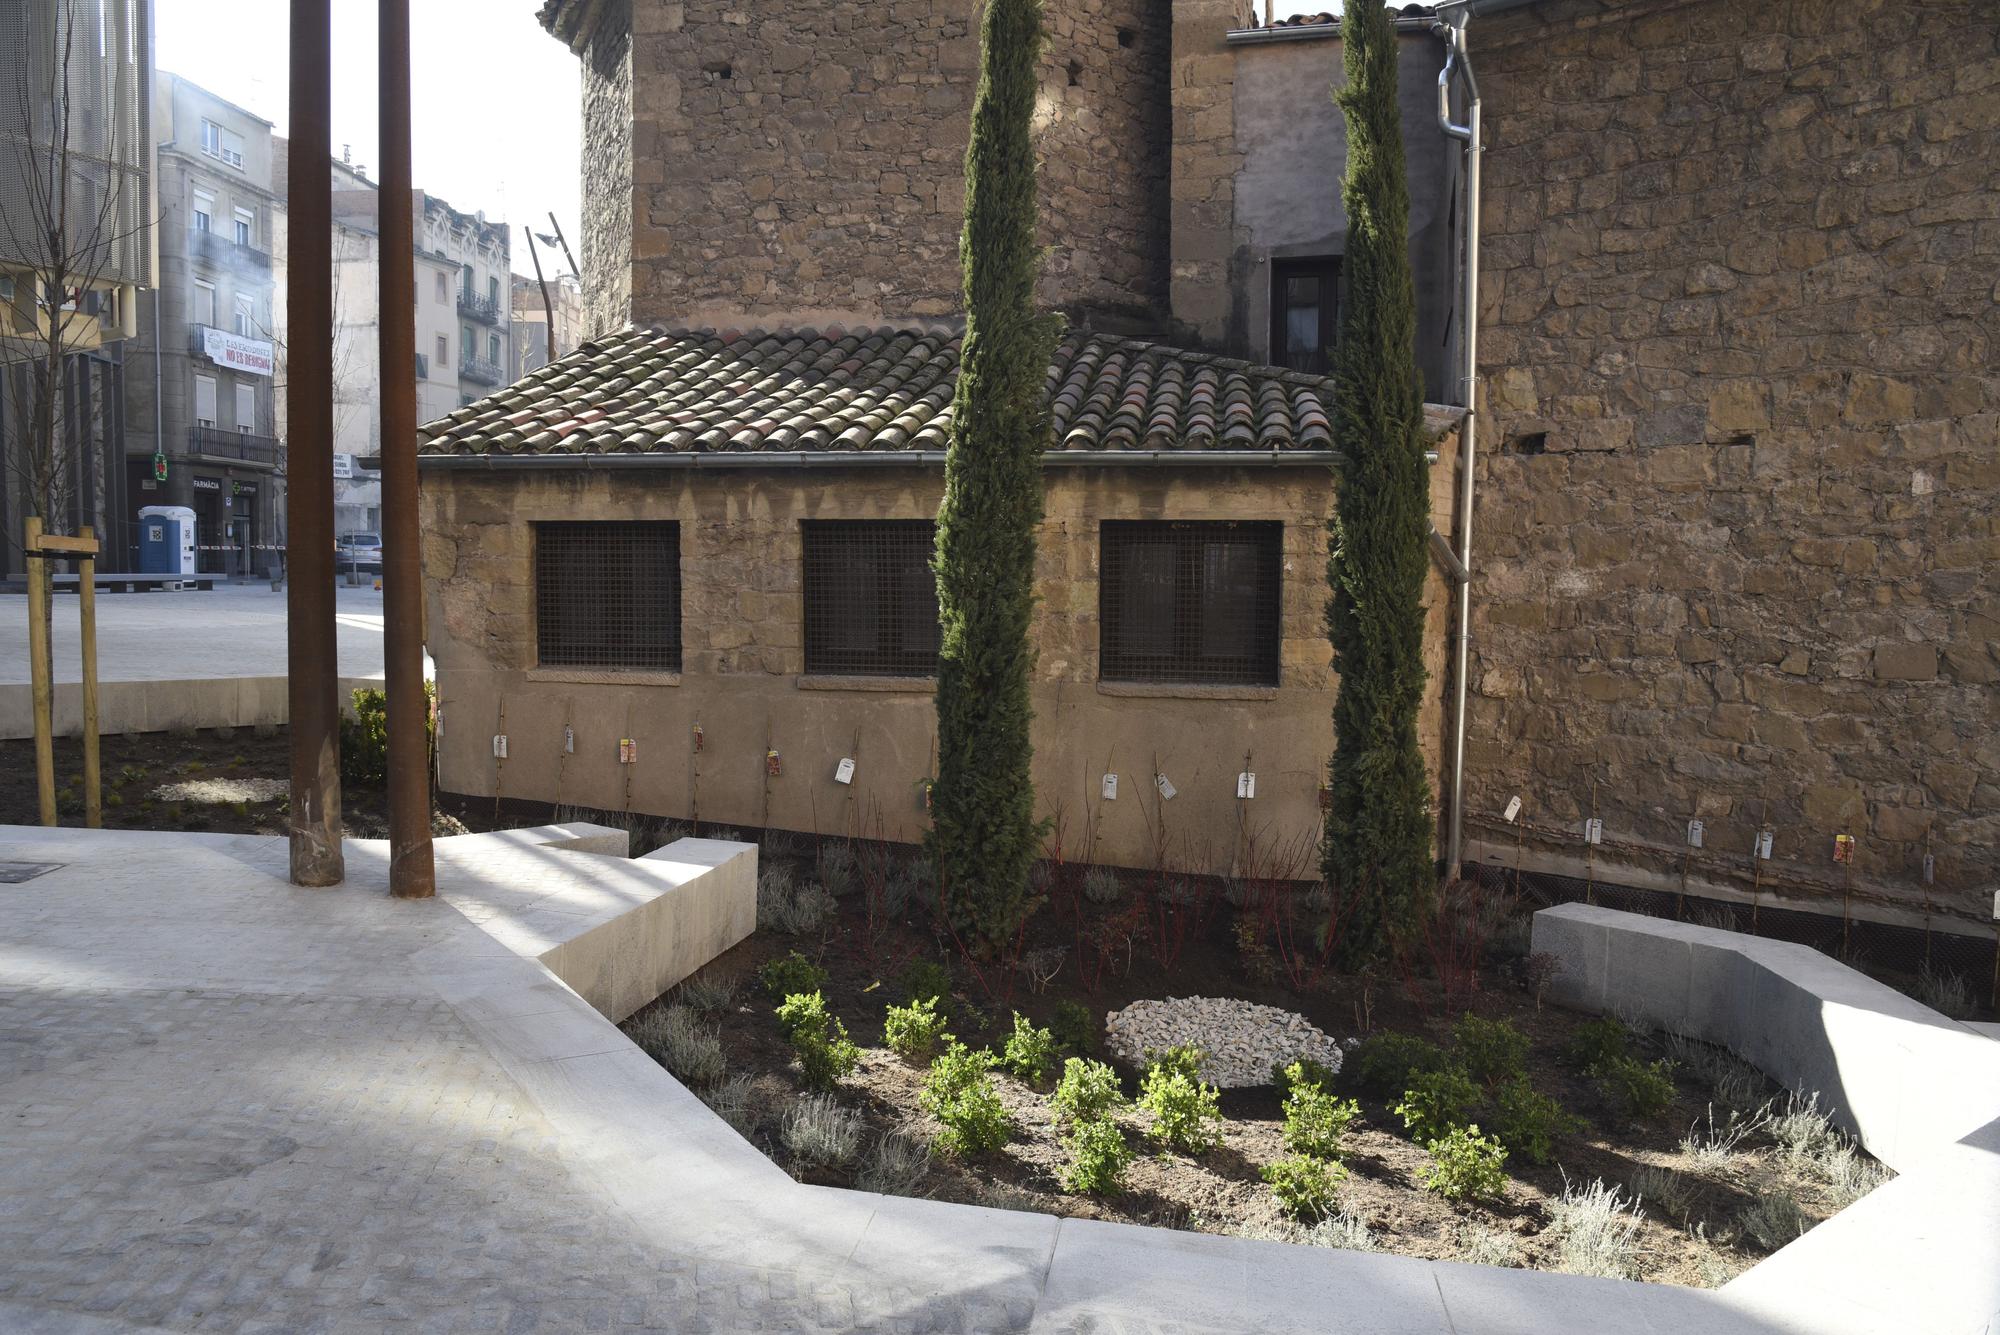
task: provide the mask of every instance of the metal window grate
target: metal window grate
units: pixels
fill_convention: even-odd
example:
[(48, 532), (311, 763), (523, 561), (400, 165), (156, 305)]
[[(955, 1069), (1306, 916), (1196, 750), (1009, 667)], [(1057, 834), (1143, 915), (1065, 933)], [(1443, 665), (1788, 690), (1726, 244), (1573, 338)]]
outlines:
[(645, 669), (677, 671), (681, 668), (681, 590), (678, 523), (657, 521), (547, 522), (534, 524), (538, 658), (541, 665)]
[(1272, 522), (1103, 521), (1101, 531), (1100, 632), (1102, 680), (1223, 685), (1278, 685), (1279, 676), (1279, 611), (1282, 523)]
[(927, 521), (807, 521), (803, 523), (805, 671), (817, 674), (923, 676), (935, 673), (940, 639), (935, 577), (929, 563), (934, 549), (934, 524)]

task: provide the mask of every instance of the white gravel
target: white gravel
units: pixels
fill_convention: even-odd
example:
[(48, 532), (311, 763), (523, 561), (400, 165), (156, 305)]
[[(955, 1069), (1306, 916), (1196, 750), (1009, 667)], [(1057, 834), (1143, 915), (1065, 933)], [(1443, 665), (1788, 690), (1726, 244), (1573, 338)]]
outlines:
[(1207, 1053), (1201, 1071), (1205, 1079), (1223, 1089), (1269, 1085), (1273, 1065), (1307, 1056), (1338, 1073), (1344, 1054), (1339, 1043), (1295, 1013), (1236, 999), (1191, 997), (1135, 1002), (1106, 1016), (1106, 1043), (1112, 1052), (1133, 1065), (1144, 1065), (1146, 1052), (1191, 1043)]
[(203, 803), (259, 803), (273, 801), (286, 795), (289, 790), (288, 781), (280, 779), (215, 777), (191, 780), (158, 786), (151, 794), (156, 800)]

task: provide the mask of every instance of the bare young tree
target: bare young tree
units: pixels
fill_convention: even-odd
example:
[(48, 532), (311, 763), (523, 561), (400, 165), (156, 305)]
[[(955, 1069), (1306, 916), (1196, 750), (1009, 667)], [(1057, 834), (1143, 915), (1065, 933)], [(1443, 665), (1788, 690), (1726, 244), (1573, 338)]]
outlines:
[(131, 269), (133, 248), (151, 224), (146, 201), (128, 198), (134, 184), (127, 159), (136, 147), (137, 125), (124, 112), (147, 96), (140, 66), (118, 58), (122, 43), (135, 43), (137, 17), (124, 5), (45, 0), (0, 4), (0, 47), (13, 45), (11, 123), (0, 129), (0, 175), (13, 183), (0, 202), (0, 257), (15, 283), (13, 319), (0, 319), (0, 364), (10, 397), (6, 459), (11, 483), (48, 532), (63, 533), (70, 527), (77, 467), (72, 440), (89, 438), (92, 422), (65, 422), (65, 376), (73, 354), (100, 345), (103, 325), (122, 322), (118, 277)]

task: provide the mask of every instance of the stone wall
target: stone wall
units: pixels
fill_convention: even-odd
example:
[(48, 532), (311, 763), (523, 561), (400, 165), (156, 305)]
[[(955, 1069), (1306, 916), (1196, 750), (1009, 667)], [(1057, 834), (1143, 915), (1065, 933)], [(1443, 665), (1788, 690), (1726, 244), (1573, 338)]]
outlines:
[(632, 320), (632, 273), (635, 176), (646, 171), (657, 172), (657, 166), (637, 167), (632, 156), (633, 77), (630, 0), (616, 0), (582, 53), (582, 89), (585, 130), (582, 148), (582, 272), (585, 306), (585, 335), (595, 336), (620, 329)]
[[(957, 244), (963, 205), (963, 160), (979, 55), (973, 0), (853, 0), (764, 11), (733, 0), (630, 0), (630, 61), (586, 60), (585, 216), (603, 230), (587, 267), (594, 318), (618, 305), (628, 280), (633, 318), (695, 324), (749, 319), (817, 323), (949, 314), (961, 305)], [(1139, 332), (1161, 324), (1166, 279), (1166, 61), (1170, 28), (1166, 0), (1051, 0), (1036, 132), (1042, 155), (1043, 228), (1050, 248), (1041, 286), (1042, 299), (1110, 327)], [(615, 253), (627, 176), (632, 186), (630, 265)], [(592, 49), (609, 50), (626, 26), (608, 15)], [(599, 162), (623, 155), (630, 172)]]
[(1832, 861), (1836, 833), (1857, 836), (1856, 891), (1918, 903), (1924, 854), (1934, 854), (1937, 901), (1979, 920), (2000, 870), (2000, 383), (1995, 367), (2000, 313), (2000, 17), (1989, 4), (1826, 0), (1785, 6), (1665, 0), (1610, 6), (1573, 0), (1474, 21), (1487, 130), (1481, 326), (1485, 408), (1481, 421), (1470, 775), (1471, 826), (1514, 854), (1515, 834), (1495, 821), (1511, 794), (1523, 795), (1526, 818), (1561, 832), (1542, 852), (1580, 862), (1580, 825), (1593, 810), (1605, 822), (1606, 860), (1674, 873), (1691, 817), (1707, 823), (1692, 874), (1742, 886), (1756, 830), (1773, 829), (1777, 855), (1761, 879), (1803, 897), (1839, 895), (1847, 872)]
[[(934, 710), (927, 680), (803, 676), (801, 519), (928, 518), (936, 513), (943, 477), (934, 467), (884, 469), (424, 472), (422, 498), (429, 636), (442, 706), (441, 783), (447, 790), (759, 826), (919, 840), (925, 825), (918, 781), (934, 773)], [(1066, 854), (1125, 865), (1228, 872), (1248, 847), (1307, 849), (1319, 822), (1318, 793), (1331, 745), (1332, 669), (1323, 623), (1330, 470), (1309, 464), (1285, 468), (1051, 469), (1038, 553), (1034, 700), (1038, 808), (1060, 821)], [(1099, 520), (1160, 518), (1285, 520), (1280, 687), (1145, 686), (1098, 682)], [(536, 666), (531, 523), (575, 519), (675, 518), (681, 525), (683, 672), (639, 676)], [(1435, 778), (1442, 727), (1441, 689), (1448, 597), (1433, 579), (1427, 639), (1433, 682), (1421, 727)], [(1434, 475), (1434, 511), (1442, 521), (1451, 499), (1453, 451), (1448, 441)], [(1246, 758), (1259, 783), (1252, 802), (1235, 800), (1235, 779)], [(639, 763), (618, 764), (618, 739), (638, 739)], [(840, 757), (858, 762), (851, 787), (832, 779)], [(1117, 799), (1099, 796), (1104, 772), (1121, 775)], [(1162, 803), (1153, 774), (1166, 773), (1179, 795)], [(780, 750), (783, 775), (765, 774), (766, 747)], [(495, 762), (490, 737), (509, 734), (508, 758)], [(564, 726), (575, 729), (575, 752), (561, 751)]]

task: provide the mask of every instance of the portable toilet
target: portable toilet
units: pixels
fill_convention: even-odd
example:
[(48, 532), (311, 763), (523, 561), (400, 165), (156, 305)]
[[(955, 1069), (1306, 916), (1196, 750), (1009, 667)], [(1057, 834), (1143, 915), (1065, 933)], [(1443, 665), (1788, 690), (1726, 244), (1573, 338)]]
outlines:
[(139, 573), (192, 575), (196, 573), (196, 522), (194, 509), (182, 506), (147, 506), (139, 509)]

